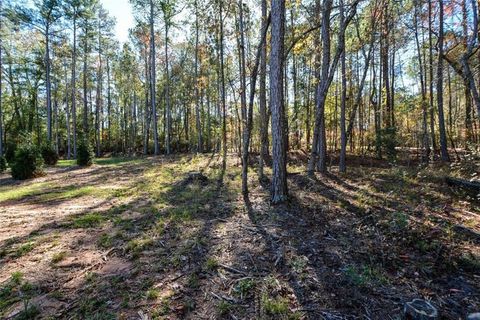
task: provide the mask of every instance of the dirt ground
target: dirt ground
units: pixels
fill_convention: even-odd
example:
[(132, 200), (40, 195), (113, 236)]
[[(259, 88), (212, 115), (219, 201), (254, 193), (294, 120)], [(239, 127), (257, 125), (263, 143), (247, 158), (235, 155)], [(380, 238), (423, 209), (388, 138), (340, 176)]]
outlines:
[(269, 181), (259, 183), (254, 168), (250, 172), (250, 195), (245, 199), (241, 194), (240, 161), (232, 156), (224, 172), (220, 156), (210, 154), (199, 156), (188, 155), (139, 159), (107, 159), (87, 168), (80, 168), (67, 161), (48, 169), (46, 176), (22, 182), (13, 181), (8, 174), (0, 175), (0, 319), (271, 319), (400, 319), (404, 303), (415, 298), (428, 299), (439, 311), (442, 319), (464, 319), (467, 314), (480, 311), (480, 202), (474, 196), (448, 186), (442, 179), (456, 168), (432, 165), (424, 168), (367, 161), (350, 161), (356, 164), (343, 176), (333, 167), (327, 175), (306, 176), (300, 155), (290, 162), (288, 181), (290, 200), (286, 205), (272, 207), (269, 202)]

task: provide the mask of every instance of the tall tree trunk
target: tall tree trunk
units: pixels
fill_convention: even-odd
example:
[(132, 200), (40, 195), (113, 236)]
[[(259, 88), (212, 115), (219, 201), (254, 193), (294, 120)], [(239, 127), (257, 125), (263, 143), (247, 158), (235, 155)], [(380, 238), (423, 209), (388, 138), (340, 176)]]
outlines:
[(72, 77), (71, 81), (72, 81), (71, 87), (72, 93), (72, 112), (73, 144), (73, 158), (76, 159), (77, 157), (77, 149), (76, 118), (76, 35), (77, 13), (78, 15), (77, 9), (75, 9), (73, 21), (73, 45), (72, 68)]
[[(344, 49), (341, 55), (341, 94), (340, 117), (341, 145), (340, 156), (339, 170), (342, 174), (346, 172), (346, 148), (347, 144), (346, 127), (346, 101), (347, 91), (346, 68), (346, 55)], [(340, 0), (340, 13), (341, 25), (344, 25), (345, 14), (344, 13), (344, 4), (343, 0)], [(343, 38), (343, 42), (343, 46), (345, 46), (345, 39)]]
[(238, 42), (239, 56), (240, 85), (241, 116), (241, 120), (243, 129), (242, 141), (243, 139), (242, 160), (242, 193), (247, 195), (248, 191), (248, 144), (249, 136), (247, 118), (246, 86), (246, 71), (245, 48), (245, 33), (243, 15), (243, 1), (239, 0), (238, 4), (239, 16), (238, 24), (239, 24)]
[(111, 151), (112, 146), (111, 145), (112, 135), (111, 126), (112, 120), (111, 107), (112, 109), (111, 92), (110, 84), (111, 82), (110, 69), (110, 65), (109, 60), (111, 60), (107, 58), (106, 60), (107, 74), (107, 114), (108, 124), (107, 129), (108, 133), (108, 145)]
[(64, 73), (66, 86), (65, 99), (65, 106), (66, 118), (67, 138), (67, 159), (71, 159), (71, 126), (70, 122), (71, 122), (70, 116), (71, 110), (69, 104), (68, 89), (67, 82), (68, 84), (67, 71), (67, 64), (65, 61), (64, 66)]
[(166, 17), (165, 26), (165, 70), (166, 74), (165, 91), (166, 116), (165, 124), (166, 126), (165, 141), (165, 151), (167, 155), (171, 152), (170, 148), (171, 140), (171, 117), (170, 94), (170, 78), (169, 65), (168, 44), (168, 40), (169, 22)]
[[(269, 153), (268, 121), (267, 107), (266, 86), (266, 81), (267, 53), (267, 49), (266, 40), (261, 47), (261, 62), (260, 66), (259, 101), (260, 125), (260, 138), (261, 148), (259, 158), (259, 164), (258, 173), (260, 181), (264, 178), (264, 170), (263, 170), (265, 161), (268, 157)], [(267, 0), (262, 0), (261, 7), (262, 5), (262, 20), (261, 24), (262, 30), (266, 30), (267, 20)]]
[(45, 40), (46, 42), (45, 47), (46, 51), (45, 52), (45, 61), (46, 83), (46, 98), (47, 120), (47, 139), (50, 144), (52, 137), (52, 114), (51, 91), (50, 67), (50, 45), (49, 43), (50, 25), (47, 21), (45, 33)]
[[(325, 101), (328, 88), (328, 83), (330, 63), (330, 18), (333, 2), (332, 0), (324, 0), (322, 8), (321, 36), (322, 42), (322, 60), (320, 76), (316, 91), (316, 105), (315, 120), (311, 155), (308, 166), (308, 170), (309, 174), (313, 174), (316, 165), (317, 167), (318, 155), (326, 153), (325, 138), (324, 113)], [(321, 160), (321, 164), (318, 164), (320, 171), (326, 171), (326, 162)]]
[(287, 180), (285, 138), (284, 121), (284, 108), (283, 79), (284, 50), (285, 16), (285, 1), (281, 0), (272, 0), (271, 19), (272, 19), (271, 42), (270, 67), (270, 100), (272, 116), (272, 175), (271, 198), (273, 204), (284, 202), (288, 198)]
[(423, 120), (422, 123), (422, 144), (423, 152), (422, 161), (426, 163), (429, 161), (430, 153), (430, 147), (428, 131), (428, 122), (427, 107), (426, 88), (426, 84), (424, 80), (424, 65), (423, 61), (418, 33), (418, 17), (419, 15), (418, 4), (419, 3), (415, 2), (414, 23), (414, 30), (418, 61), (419, 65), (419, 76), (421, 88), (421, 95), (422, 99), (421, 104)]
[(200, 114), (199, 97), (199, 91), (198, 87), (200, 83), (199, 82), (199, 74), (198, 70), (199, 64), (199, 57), (198, 53), (199, 47), (199, 17), (198, 4), (197, 0), (195, 0), (194, 4), (195, 8), (195, 90), (195, 115), (196, 119), (197, 141), (197, 147), (196, 149), (198, 153), (203, 153), (203, 138), (202, 131)]
[(447, 148), (447, 139), (446, 135), (444, 115), (443, 106), (443, 51), (444, 33), (443, 0), (439, 0), (439, 23), (438, 46), (438, 54), (437, 77), (437, 98), (438, 114), (440, 137), (440, 143), (441, 159), (445, 162), (449, 162), (449, 156)]
[(222, 160), (223, 171), (226, 171), (227, 143), (226, 108), (225, 77), (224, 54), (224, 31), (223, 0), (220, 0), (219, 12), (220, 18), (220, 64), (220, 87), (222, 115), (222, 132), (223, 162)]
[(83, 46), (84, 44), (83, 71), (83, 103), (84, 107), (83, 114), (83, 135), (84, 133), (83, 139), (89, 143), (89, 118), (88, 101), (87, 94), (88, 90), (87, 83), (87, 74), (88, 68), (87, 70), (88, 56), (88, 32), (87, 21), (85, 21), (84, 37), (84, 41)]
[(151, 93), (150, 97), (153, 119), (154, 141), (154, 154), (157, 155), (159, 154), (158, 126), (156, 106), (156, 65), (155, 44), (154, 21), (154, 9), (153, 0), (150, 0), (150, 49), (151, 59), (150, 57), (151, 66), (150, 87)]
[(145, 43), (144, 52), (145, 84), (145, 100), (144, 123), (144, 155), (148, 155), (150, 124), (151, 120), (152, 110), (149, 103), (149, 97), (150, 75), (151, 75), (150, 66), (148, 60), (148, 51), (147, 46)]
[(428, 0), (428, 24), (429, 32), (428, 36), (429, 46), (429, 93), (430, 104), (429, 106), (430, 122), (430, 131), (432, 143), (432, 147), (434, 152), (434, 158), (436, 157), (437, 147), (436, 143), (435, 130), (434, 104), (434, 96), (433, 89), (434, 85), (433, 60), (433, 47), (432, 24), (432, 0)]
[[(248, 162), (250, 142), (253, 125), (253, 111), (255, 92), (259, 66), (263, 47), (265, 46), (267, 31), (270, 21), (270, 17), (269, 17), (261, 32), (260, 42), (259, 42), (255, 59), (254, 66), (251, 72), (250, 79), (250, 92), (248, 106), (245, 116), (246, 120), (246, 126), (244, 127), (243, 138), (242, 163), (242, 190), (244, 194), (248, 193), (247, 177), (248, 173)], [(242, 73), (243, 91), (246, 92), (246, 80), (245, 49), (241, 49), (242, 60)], [(245, 48), (245, 42), (243, 35), (245, 32), (243, 14), (243, 10), (241, 8), (240, 13), (241, 48)], [(243, 1), (240, 0), (240, 5), (243, 9)], [(246, 96), (241, 98), (245, 100), (242, 104), (246, 102)]]
[[(2, 102), (3, 94), (2, 96), (2, 92), (3, 86), (2, 88), (3, 72), (2, 48), (3, 42), (3, 37), (0, 37), (0, 157), (3, 157), (4, 152), (3, 141), (3, 117)], [(0, 18), (0, 32), (3, 31), (2, 26), (2, 21)], [(4, 10), (3, 9), (3, 6), (1, 0), (0, 2), (0, 11)]]
[(98, 29), (99, 27), (98, 44), (98, 61), (99, 61), (97, 77), (97, 90), (96, 97), (95, 122), (96, 152), (96, 156), (100, 158), (101, 152), (101, 135), (100, 131), (101, 113), (103, 101), (102, 96), (103, 73), (102, 64), (102, 48), (100, 28), (100, 19), (99, 24)]

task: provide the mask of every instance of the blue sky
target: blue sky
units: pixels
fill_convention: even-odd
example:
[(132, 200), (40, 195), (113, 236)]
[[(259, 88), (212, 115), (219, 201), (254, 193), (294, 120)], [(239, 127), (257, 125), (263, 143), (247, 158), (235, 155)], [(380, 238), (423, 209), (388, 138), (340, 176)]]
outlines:
[(115, 33), (116, 37), (119, 41), (124, 42), (128, 41), (128, 29), (134, 26), (134, 20), (129, 0), (100, 0), (106, 10), (109, 11), (110, 15), (116, 18), (117, 23), (115, 29)]

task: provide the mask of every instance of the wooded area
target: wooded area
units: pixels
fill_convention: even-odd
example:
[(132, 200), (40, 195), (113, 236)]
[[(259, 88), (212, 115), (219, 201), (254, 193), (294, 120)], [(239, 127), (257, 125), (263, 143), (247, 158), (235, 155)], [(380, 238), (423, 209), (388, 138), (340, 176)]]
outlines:
[(419, 307), (432, 308), (432, 319), (464, 319), (480, 309), (480, 2), (473, 0), (129, 0), (135, 23), (122, 43), (115, 32), (116, 20), (103, 6), (104, 0), (0, 0), (0, 314), (0, 318), (131, 319), (400, 319), (421, 319)]

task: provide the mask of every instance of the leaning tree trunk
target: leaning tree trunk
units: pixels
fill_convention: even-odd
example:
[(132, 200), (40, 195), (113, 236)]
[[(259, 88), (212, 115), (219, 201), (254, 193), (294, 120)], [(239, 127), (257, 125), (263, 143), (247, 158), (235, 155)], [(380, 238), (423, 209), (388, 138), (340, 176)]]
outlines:
[(243, 2), (244, 1), (240, 0), (238, 4), (239, 8), (239, 27), (238, 42), (239, 52), (240, 90), (241, 112), (241, 121), (243, 126), (242, 143), (243, 148), (242, 151), (242, 192), (245, 196), (248, 192), (248, 142), (249, 138), (247, 118), (246, 88), (246, 78), (245, 43), (243, 13)]

